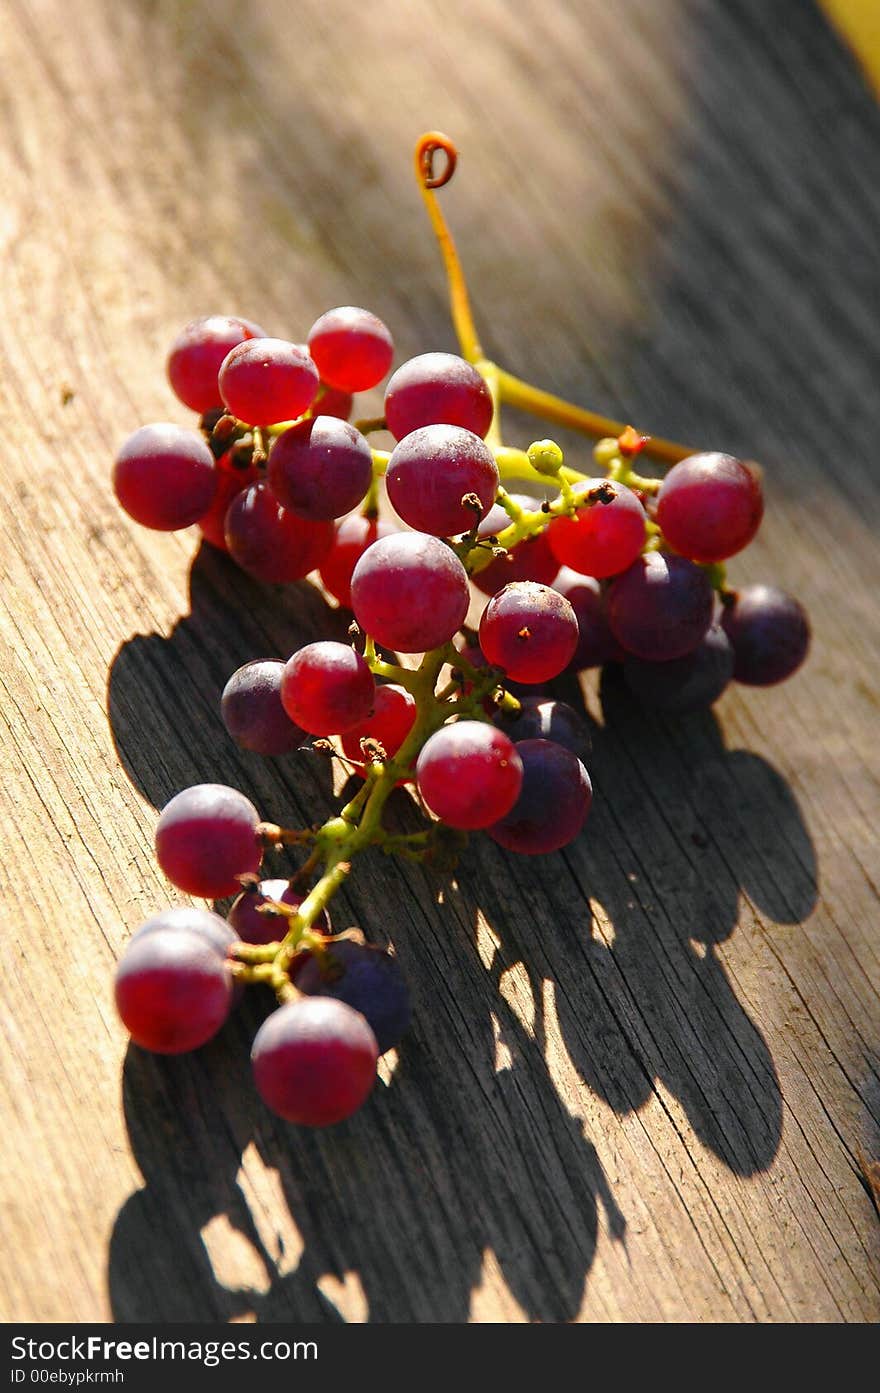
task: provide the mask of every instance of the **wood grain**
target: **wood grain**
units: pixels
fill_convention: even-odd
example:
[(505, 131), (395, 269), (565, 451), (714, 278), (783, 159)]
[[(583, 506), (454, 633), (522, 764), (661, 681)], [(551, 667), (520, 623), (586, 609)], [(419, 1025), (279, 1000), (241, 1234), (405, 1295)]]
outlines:
[[(880, 1313), (880, 1226), (858, 1160), (880, 1156), (877, 839), (877, 344), (880, 117), (856, 67), (811, 4), (694, 0), (503, 4), (248, 0), (81, 0), (7, 0), (0, 32), (0, 272), (2, 875), (3, 939), (2, 1316), (8, 1320), (875, 1321)], [(110, 1002), (113, 963), (138, 922), (176, 897), (151, 858), (155, 807), (195, 779), (238, 784), (272, 817), (313, 820), (332, 806), (330, 770), (306, 755), (268, 764), (230, 749), (218, 719), (217, 693), (236, 664), (345, 627), (308, 583), (282, 593), (250, 582), (191, 535), (146, 534), (118, 512), (107, 484), (113, 448), (143, 420), (186, 419), (162, 380), (163, 355), (178, 326), (200, 312), (238, 311), (295, 338), (334, 303), (366, 303), (392, 325), (401, 355), (452, 345), (439, 269), (409, 172), (414, 137), (431, 126), (449, 130), (462, 149), (460, 172), (443, 197), (462, 246), (488, 350), (518, 375), (669, 436), (740, 451), (764, 462), (770, 508), (759, 542), (732, 569), (735, 580), (772, 579), (802, 596), (815, 624), (810, 665), (784, 689), (728, 693), (714, 714), (676, 723), (645, 718), (612, 683), (582, 682), (594, 736), (595, 809), (586, 835), (564, 855), (518, 862), (476, 838), (451, 885), (376, 858), (354, 876), (337, 917), (393, 940), (414, 989), (416, 1024), (368, 1109), (330, 1134), (304, 1134), (269, 1118), (248, 1087), (247, 1044), (262, 1009), (251, 1002), (212, 1045), (190, 1058), (162, 1061), (128, 1048)], [(511, 439), (527, 441), (535, 428), (511, 420)]]

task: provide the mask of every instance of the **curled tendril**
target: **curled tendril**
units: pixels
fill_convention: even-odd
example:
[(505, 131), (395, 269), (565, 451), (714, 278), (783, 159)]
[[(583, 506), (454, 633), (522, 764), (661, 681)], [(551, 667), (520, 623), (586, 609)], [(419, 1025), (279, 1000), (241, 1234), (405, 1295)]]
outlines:
[[(450, 181), (455, 170), (458, 156), (457, 148), (450, 138), (440, 132), (432, 131), (421, 136), (416, 147), (416, 165), (419, 179), (423, 187), (429, 190), (441, 188)], [(438, 173), (435, 172), (435, 158), (441, 151), (445, 158), (444, 168)]]

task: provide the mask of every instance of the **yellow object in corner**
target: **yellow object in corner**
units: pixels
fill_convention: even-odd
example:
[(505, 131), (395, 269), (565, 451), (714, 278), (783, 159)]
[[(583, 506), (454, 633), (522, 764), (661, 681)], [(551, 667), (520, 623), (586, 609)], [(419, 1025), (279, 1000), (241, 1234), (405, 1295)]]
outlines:
[(854, 52), (876, 92), (880, 95), (880, 0), (820, 0), (828, 17)]

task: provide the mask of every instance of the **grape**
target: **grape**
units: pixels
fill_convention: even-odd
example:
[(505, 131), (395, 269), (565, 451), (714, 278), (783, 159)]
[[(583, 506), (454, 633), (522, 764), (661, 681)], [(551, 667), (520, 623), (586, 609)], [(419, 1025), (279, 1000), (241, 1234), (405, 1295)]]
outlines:
[[(267, 944), (282, 940), (288, 931), (289, 921), (286, 916), (276, 913), (261, 913), (259, 908), (269, 901), (280, 902), (295, 908), (300, 905), (305, 897), (294, 889), (289, 881), (281, 879), (262, 880), (258, 886), (246, 887), (231, 905), (228, 918), (228, 926), (241, 941), (253, 944)], [(332, 933), (331, 921), (328, 913), (324, 909), (312, 926), (315, 931), (324, 934)]]
[(432, 425), (411, 432), (395, 448), (391, 455), (386, 475), (386, 485), (390, 502), (401, 518), (416, 530), (439, 536), (449, 536), (469, 530), (475, 522), (475, 510), (462, 502), (464, 495), (473, 494), (479, 499), (481, 517), (487, 513), (493, 504), (500, 480), (494, 457), (479, 436), (458, 426)]
[(493, 410), (491, 394), (485, 381), (477, 369), (460, 357), (444, 353), (427, 353), (409, 360), (394, 373), (385, 390), (385, 417), (388, 428), (398, 441), (420, 427), (435, 424), (457, 425), (483, 438), (492, 422)]
[(380, 1054), (396, 1046), (410, 1024), (411, 1007), (409, 990), (396, 957), (380, 948), (350, 940), (342, 939), (329, 945), (324, 953), (307, 956), (295, 979), (296, 987), (308, 996), (328, 997), (340, 1000), (364, 1016), (375, 1036)]
[(729, 683), (733, 674), (734, 658), (733, 649), (722, 629), (714, 625), (707, 633), (695, 649), (681, 657), (663, 662), (649, 662), (628, 654), (622, 667), (626, 684), (645, 706), (668, 713), (683, 714), (710, 706), (722, 693)]
[(759, 584), (744, 587), (734, 593), (733, 604), (725, 605), (721, 623), (734, 651), (734, 680), (749, 685), (763, 686), (775, 684), (789, 677), (804, 662), (810, 642), (810, 628), (806, 612), (796, 599), (777, 587)]
[(657, 498), (657, 521), (670, 545), (687, 558), (702, 563), (718, 562), (732, 556), (744, 548), (756, 534), (763, 514), (763, 497), (759, 475), (741, 461), (724, 453), (700, 453), (682, 460), (671, 469), (664, 480)]
[(385, 324), (369, 311), (349, 306), (330, 310), (321, 316), (309, 331), (308, 346), (323, 381), (347, 392), (360, 392), (376, 386), (389, 370), (394, 352), (393, 340)]
[(365, 758), (360, 742), (366, 738), (380, 742), (388, 759), (393, 759), (409, 734), (415, 721), (417, 712), (414, 697), (402, 687), (394, 684), (376, 686), (373, 712), (368, 718), (354, 726), (343, 734), (341, 740), (343, 751), (355, 763), (363, 767)]
[(577, 646), (566, 671), (575, 672), (623, 659), (623, 651), (611, 632), (608, 624), (606, 598), (603, 588), (597, 579), (576, 572), (567, 567), (562, 567), (553, 582), (553, 587), (566, 597), (573, 608), (578, 625), (579, 635)]
[(127, 438), (117, 455), (113, 468), (112, 483), (118, 502), (133, 519), (142, 525), (156, 530), (171, 531), (187, 527), (196, 522), (210, 508), (217, 487), (218, 475), (212, 453), (201, 436), (170, 423), (158, 423), (142, 427)]
[(367, 517), (362, 514), (353, 514), (340, 520), (336, 527), (331, 548), (320, 566), (320, 577), (325, 588), (344, 607), (351, 608), (351, 578), (355, 565), (369, 545), (380, 538), (392, 535), (397, 530), (392, 524), (374, 517)]
[(265, 337), (264, 331), (251, 321), (236, 317), (214, 315), (193, 320), (183, 328), (172, 345), (167, 362), (167, 375), (175, 394), (185, 405), (201, 414), (221, 406), (222, 399), (218, 384), (218, 374), (224, 359), (235, 346), (250, 339)]
[(336, 519), (350, 511), (365, 497), (372, 480), (372, 454), (367, 440), (353, 426), (332, 416), (319, 415), (291, 427), (276, 438), (269, 457), (268, 478), (271, 489), (282, 506), (300, 516), (314, 520)]
[(308, 409), (316, 395), (320, 384), (317, 370), (305, 347), (282, 340), (270, 338), (258, 338), (245, 341), (234, 348), (223, 361), (218, 378), (223, 401), (232, 415), (252, 425), (269, 425), (295, 419)]
[(589, 813), (592, 800), (591, 782), (585, 767), (573, 752), (552, 741), (538, 738), (523, 741), (516, 746), (523, 765), (522, 790), (513, 808), (487, 831), (490, 837), (506, 849), (529, 855), (549, 853), (569, 844), (579, 834)]
[(429, 738), (423, 747), (416, 765), (418, 791), (430, 810), (442, 821), (452, 827), (468, 830), (487, 827), (508, 812), (517, 799), (522, 781), (522, 765), (515, 746), (504, 733), (480, 721), (465, 720), (443, 727)]
[(235, 496), (227, 511), (225, 526), (225, 539), (230, 554), (237, 563), (257, 579), (270, 583), (291, 582), (302, 578), (321, 563), (332, 545), (334, 528), (331, 522), (317, 522), (302, 518), (281, 507), (267, 483), (260, 480)]
[(256, 1087), (267, 1106), (286, 1120), (310, 1126), (327, 1126), (347, 1118), (363, 1104), (373, 1087), (378, 1050), (376, 1039), (364, 1016), (343, 1002), (329, 997), (305, 997), (282, 1006), (268, 1017), (256, 1035), (251, 1054)]
[(352, 608), (360, 626), (381, 644), (398, 652), (425, 652), (449, 641), (464, 621), (469, 604), (469, 591), (465, 569), (450, 547), (435, 537), (418, 532), (398, 533), (379, 539), (366, 549), (356, 564), (351, 581)]
[[(550, 547), (546, 529), (522, 541), (472, 576), (474, 583), (487, 595), (494, 595), (508, 583), (527, 580), (547, 585), (552, 583), (560, 566)], [(498, 534), (510, 525), (511, 519), (501, 504), (495, 504), (479, 525), (477, 536), (484, 539)], [(526, 495), (510, 494), (512, 500), (530, 512), (541, 506), (537, 500)]]
[(170, 932), (185, 932), (201, 936), (205, 942), (209, 943), (223, 960), (227, 958), (229, 949), (236, 941), (236, 935), (225, 920), (215, 913), (191, 906), (176, 906), (159, 912), (143, 923), (132, 936), (131, 943), (143, 936), (157, 931)]
[(514, 680), (531, 684), (546, 681), (562, 672), (573, 656), (578, 640), (578, 627), (573, 608), (563, 596), (551, 588), (530, 582), (517, 582), (507, 586), (489, 601), (481, 620), (479, 633), (480, 647), (490, 663), (499, 667)]
[(548, 531), (549, 544), (559, 562), (580, 573), (600, 578), (621, 573), (637, 558), (645, 543), (645, 512), (635, 493), (624, 485), (604, 479), (590, 479), (574, 487), (575, 499), (586, 499), (586, 506), (579, 507), (574, 517), (558, 517), (551, 522)]
[(116, 1005), (121, 1018), (136, 1044), (160, 1054), (176, 1054), (195, 1049), (207, 1042), (224, 1024), (233, 1002), (233, 981), (229, 965), (203, 933), (175, 927), (142, 932), (131, 941), (117, 968), (115, 984)]
[(285, 663), (275, 660), (254, 660), (240, 667), (228, 680), (221, 696), (221, 716), (228, 732), (241, 747), (262, 755), (273, 756), (287, 753), (302, 744), (306, 734), (288, 717), (281, 700), (281, 685)]
[(492, 722), (516, 744), (525, 740), (538, 739), (550, 740), (572, 751), (578, 758), (585, 760), (590, 755), (591, 741), (589, 732), (583, 717), (573, 708), (564, 702), (540, 696), (527, 696), (520, 699), (520, 711), (497, 711)]
[(225, 526), (226, 514), (231, 503), (239, 494), (259, 477), (258, 470), (251, 468), (242, 470), (230, 468), (223, 463), (226, 456), (217, 461), (218, 467), (217, 488), (214, 498), (207, 512), (198, 519), (198, 526), (205, 540), (221, 551), (226, 552)]
[(234, 893), (240, 888), (236, 876), (258, 871), (262, 857), (262, 845), (257, 830), (261, 818), (252, 803), (241, 793), (225, 785), (201, 784), (186, 789), (170, 800), (161, 813), (155, 836), (157, 859), (165, 875), (180, 889), (191, 895), (218, 899)]
[(638, 558), (629, 569), (613, 581), (608, 594), (607, 605), (608, 624), (612, 634), (628, 653), (652, 661), (664, 661), (683, 656), (698, 645), (711, 624), (713, 609), (713, 591), (705, 572), (685, 558), (658, 552), (651, 552)]
[(342, 733), (365, 719), (374, 707), (375, 687), (369, 667), (361, 655), (347, 645), (332, 641), (321, 641), (304, 646), (291, 657), (285, 666), (281, 686), (281, 698), (286, 712), (293, 721), (311, 734), (321, 736)]
[(317, 396), (312, 405), (312, 415), (317, 414), (334, 417), (343, 420), (349, 420), (353, 404), (352, 395), (322, 382)]

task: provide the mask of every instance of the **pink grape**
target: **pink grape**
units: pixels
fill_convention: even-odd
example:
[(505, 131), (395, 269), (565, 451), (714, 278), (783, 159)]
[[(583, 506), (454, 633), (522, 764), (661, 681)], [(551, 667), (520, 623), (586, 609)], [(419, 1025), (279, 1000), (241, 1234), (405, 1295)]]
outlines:
[(398, 529), (392, 524), (384, 520), (354, 513), (337, 523), (331, 547), (320, 566), (320, 578), (326, 590), (345, 608), (351, 608), (351, 579), (354, 568), (364, 551), (378, 539), (394, 534)]
[(116, 457), (112, 477), (113, 488), (120, 505), (135, 521), (154, 530), (171, 531), (185, 528), (198, 521), (210, 508), (218, 486), (218, 474), (213, 455), (201, 436), (171, 423), (158, 423), (141, 427), (124, 442)]
[(218, 468), (217, 489), (213, 500), (208, 510), (198, 520), (198, 526), (205, 540), (211, 545), (224, 552), (228, 551), (225, 536), (226, 515), (230, 505), (239, 494), (259, 477), (258, 471), (253, 468), (242, 470), (233, 470), (223, 464), (223, 458), (217, 461)]
[(385, 324), (373, 314), (363, 309), (347, 306), (326, 311), (314, 324), (308, 334), (308, 346), (323, 381), (347, 392), (358, 392), (370, 389), (379, 383), (391, 366), (394, 350), (393, 340)]
[(144, 935), (159, 931), (168, 932), (184, 932), (196, 934), (213, 947), (222, 960), (226, 960), (230, 948), (236, 941), (236, 935), (225, 920), (214, 912), (192, 906), (175, 906), (161, 911), (140, 925), (132, 936), (130, 943)]
[(598, 478), (579, 483), (574, 490), (576, 499), (585, 501), (573, 517), (558, 517), (551, 522), (548, 531), (549, 544), (559, 562), (580, 573), (600, 578), (617, 574), (627, 569), (640, 553), (645, 543), (645, 512), (634, 492), (620, 483)]
[(365, 757), (361, 747), (361, 740), (372, 739), (381, 744), (388, 759), (393, 759), (409, 734), (416, 719), (417, 710), (414, 697), (402, 687), (394, 684), (376, 685), (373, 711), (371, 715), (351, 728), (342, 735), (341, 741), (343, 750), (350, 760), (364, 768)]
[(362, 501), (372, 482), (372, 454), (366, 438), (350, 424), (331, 416), (320, 415), (291, 426), (276, 439), (269, 456), (268, 479), (272, 491), (283, 507), (300, 516), (313, 520), (327, 520), (341, 517)]
[(343, 1002), (324, 996), (307, 996), (282, 1006), (268, 1017), (256, 1035), (251, 1054), (256, 1089), (269, 1108), (284, 1119), (307, 1126), (327, 1126), (349, 1117), (365, 1102), (375, 1082), (378, 1045), (374, 1034), (363, 1015)]
[(223, 401), (232, 415), (251, 425), (264, 426), (295, 419), (310, 407), (318, 391), (320, 383), (318, 372), (305, 347), (282, 340), (270, 338), (249, 339), (233, 348), (222, 363), (218, 380)]
[(179, 1054), (202, 1046), (219, 1030), (228, 1016), (233, 1000), (233, 981), (229, 965), (203, 934), (185, 929), (158, 928), (133, 938), (118, 966), (115, 983), (116, 1007), (135, 1044), (159, 1054)]
[(394, 373), (387, 386), (385, 394), (385, 415), (387, 426), (397, 440), (422, 427), (434, 424), (456, 425), (484, 438), (492, 421), (493, 409), (491, 394), (485, 381), (477, 369), (460, 357), (444, 353), (427, 353), (408, 360)]
[(460, 720), (437, 731), (426, 742), (418, 758), (416, 769), (418, 790), (430, 810), (442, 821), (453, 827), (468, 830), (487, 827), (505, 815), (517, 800), (522, 782), (522, 763), (515, 747), (507, 735), (493, 726), (479, 721)]
[(489, 601), (481, 620), (479, 634), (480, 647), (489, 663), (499, 667), (515, 682), (540, 683), (555, 677), (564, 670), (574, 654), (578, 640), (577, 620), (569, 602), (556, 590), (530, 582), (517, 582), (507, 586)]
[(462, 564), (448, 545), (433, 536), (417, 532), (397, 533), (377, 540), (362, 554), (355, 567), (351, 582), (352, 607), (360, 626), (381, 644), (398, 652), (424, 652), (448, 642), (464, 622), (469, 604), (467, 574)]
[(256, 578), (268, 583), (283, 583), (298, 580), (320, 565), (331, 547), (334, 535), (332, 522), (317, 522), (302, 518), (282, 507), (266, 482), (261, 480), (237, 494), (228, 508), (225, 523), (225, 541), (230, 554), (241, 567)]
[(234, 347), (249, 339), (266, 337), (264, 331), (251, 321), (233, 316), (212, 315), (194, 320), (183, 328), (172, 345), (167, 361), (167, 375), (173, 390), (183, 404), (201, 414), (221, 406), (222, 400), (218, 384), (218, 376), (222, 363)]
[(155, 835), (157, 861), (168, 879), (187, 894), (218, 900), (240, 889), (237, 876), (258, 871), (262, 858), (262, 845), (257, 829), (261, 819), (252, 803), (237, 790), (218, 784), (201, 784), (187, 788), (170, 800), (161, 813)]
[(295, 723), (310, 734), (321, 736), (341, 733), (368, 718), (375, 701), (375, 687), (372, 674), (364, 658), (348, 645), (332, 641), (321, 641), (304, 646), (289, 659), (285, 667), (281, 685), (281, 698), (286, 712)]
[(349, 420), (353, 405), (353, 399), (351, 394), (330, 386), (322, 382), (311, 409), (313, 415), (322, 415), (335, 417), (342, 420)]
[[(391, 455), (386, 474), (386, 484), (389, 500), (400, 517), (416, 530), (438, 536), (450, 536), (469, 530), (477, 518), (484, 516), (492, 506), (500, 483), (499, 473), (494, 457), (480, 437), (457, 426), (433, 425), (414, 430), (398, 443)], [(479, 512), (461, 502), (465, 495), (473, 495), (479, 500)]]
[(763, 515), (762, 489), (758, 473), (731, 455), (716, 452), (692, 455), (674, 465), (664, 479), (657, 498), (657, 521), (666, 539), (675, 550), (693, 561), (707, 563), (722, 561), (741, 551), (755, 536)]

